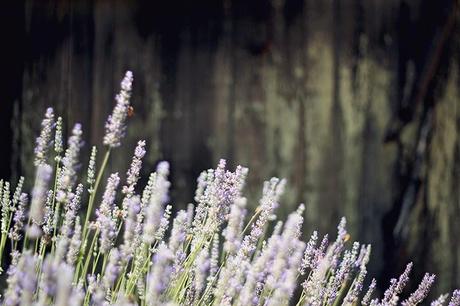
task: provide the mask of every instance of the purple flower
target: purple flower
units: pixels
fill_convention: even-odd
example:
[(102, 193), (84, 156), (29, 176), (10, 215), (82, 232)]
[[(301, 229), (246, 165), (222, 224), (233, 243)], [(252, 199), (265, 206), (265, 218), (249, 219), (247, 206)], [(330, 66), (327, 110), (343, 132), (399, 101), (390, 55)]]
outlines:
[(130, 104), (131, 91), (132, 89), (133, 75), (131, 71), (127, 71), (121, 83), (121, 88), (120, 92), (116, 97), (116, 104), (111, 115), (108, 118), (105, 127), (106, 132), (103, 141), (104, 145), (106, 145), (112, 148), (119, 147), (121, 144), (121, 139), (124, 137), (126, 128), (126, 121), (128, 113), (128, 108)]
[(459, 306), (460, 304), (460, 289), (455, 289), (453, 293), (450, 301), (448, 306)]
[(45, 117), (41, 123), (42, 129), (40, 135), (36, 140), (35, 154), (35, 158), (34, 163), (36, 167), (47, 162), (47, 154), (50, 144), (51, 144), (52, 130), (54, 126), (54, 113), (53, 108), (49, 108), (46, 110)]
[(112, 247), (116, 234), (116, 220), (114, 215), (116, 191), (120, 180), (118, 174), (114, 172), (108, 179), (106, 188), (104, 193), (102, 202), (99, 208), (96, 212), (97, 218), (96, 223), (100, 232), (100, 248), (102, 253), (107, 253)]
[(409, 297), (409, 298), (402, 302), (402, 306), (414, 306), (418, 304), (423, 301), (428, 294), (429, 291), (435, 279), (435, 275), (433, 274), (426, 273), (423, 279), (419, 285), (416, 291), (412, 293)]
[(9, 235), (10, 238), (14, 241), (19, 241), (22, 237), (21, 233), (24, 227), (24, 223), (26, 216), (25, 208), (26, 208), (28, 201), (28, 197), (26, 193), (22, 193), (20, 197), (19, 198), (19, 202), (13, 218), (14, 224), (13, 228), (11, 228)]
[(41, 232), (39, 225), (43, 224), (44, 211), (44, 207), (47, 195), (49, 181), (50, 181), (52, 170), (51, 166), (44, 164), (40, 164), (37, 168), (37, 172), (34, 186), (32, 192), (32, 198), (30, 212), (30, 217), (34, 224), (28, 229), (28, 236), (35, 238), (39, 236)]

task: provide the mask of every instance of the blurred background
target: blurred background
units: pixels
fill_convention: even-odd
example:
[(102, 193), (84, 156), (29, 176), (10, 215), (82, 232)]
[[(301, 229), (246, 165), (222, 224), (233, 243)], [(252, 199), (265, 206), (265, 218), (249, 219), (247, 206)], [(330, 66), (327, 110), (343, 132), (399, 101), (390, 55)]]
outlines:
[(114, 106), (114, 98), (125, 70), (132, 70), (135, 78), (133, 97), (134, 115), (129, 120), (128, 136), (113, 156), (111, 167), (125, 173), (138, 138), (148, 142), (144, 181), (160, 159), (167, 159), (172, 165), (172, 198), (176, 207), (185, 206), (193, 197), (196, 178), (201, 170), (215, 166), (219, 158), (226, 158), (230, 167), (241, 164), (250, 168), (247, 195), (255, 208), (265, 179), (275, 176), (288, 178), (288, 188), (279, 212), (282, 217), (303, 202), (307, 205), (305, 237), (314, 229), (332, 235), (341, 216), (347, 217), (352, 240), (373, 244), (371, 271), (383, 289), (391, 276), (398, 276), (407, 262), (415, 261), (412, 289), (426, 270), (437, 274), (437, 285), (432, 294), (444, 293), (460, 285), (460, 120), (459, 102), (460, 42), (458, 3), (452, 0), (273, 0), (63, 1), (3, 1), (0, 11), (1, 46), (0, 117), (1, 152), (0, 177), (16, 181), (19, 175), (33, 177), (32, 157), (35, 138), (46, 107), (51, 105), (65, 120), (67, 129), (77, 122), (83, 123), (87, 154), (92, 144), (101, 144), (106, 117)]

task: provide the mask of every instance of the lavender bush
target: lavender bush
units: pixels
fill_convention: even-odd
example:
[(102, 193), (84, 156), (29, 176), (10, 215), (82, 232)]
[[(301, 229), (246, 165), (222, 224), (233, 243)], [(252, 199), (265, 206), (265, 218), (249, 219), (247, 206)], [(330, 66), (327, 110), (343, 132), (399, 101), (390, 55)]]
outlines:
[[(371, 246), (349, 241), (344, 217), (339, 223), (337, 237), (333, 240), (314, 232), (306, 243), (301, 240), (304, 206), (300, 205), (285, 221), (277, 220), (276, 211), (286, 182), (275, 177), (264, 183), (260, 204), (251, 217), (247, 217), (246, 199), (242, 194), (248, 169), (239, 165), (234, 171), (227, 170), (225, 160), (221, 160), (216, 168), (202, 172), (198, 179), (194, 203), (172, 216), (168, 192), (170, 187), (168, 162), (160, 162), (144, 188), (137, 185), (145, 151), (145, 141), (139, 141), (126, 176), (126, 181), (122, 181), (118, 173), (104, 175), (112, 151), (121, 145), (125, 132), (133, 79), (132, 73), (128, 71), (121, 84), (121, 91), (116, 97), (116, 105), (106, 124), (106, 132), (103, 142), (105, 149), (101, 165), (97, 168), (98, 152), (92, 147), (85, 180), (79, 180), (80, 150), (83, 144), (81, 124), (75, 124), (64, 151), (61, 117), (56, 118), (52, 108), (47, 109), (40, 134), (36, 141), (35, 158), (36, 174), (30, 195), (22, 191), (24, 178), (20, 179), (14, 191), (9, 181), (0, 181), (1, 221), (0, 261), (7, 275), (2, 297), (2, 305), (149, 305), (358, 305), (417, 305), (423, 301), (435, 279), (434, 275), (426, 274), (416, 291), (406, 297), (400, 296), (408, 280), (412, 264), (397, 278), (391, 280), (388, 288), (380, 299), (374, 292), (377, 283), (373, 278), (365, 289), (367, 267)], [(460, 291), (456, 290), (450, 298), (449, 306), (460, 305)], [(444, 305), (449, 299), (448, 295), (442, 295), (430, 305)]]

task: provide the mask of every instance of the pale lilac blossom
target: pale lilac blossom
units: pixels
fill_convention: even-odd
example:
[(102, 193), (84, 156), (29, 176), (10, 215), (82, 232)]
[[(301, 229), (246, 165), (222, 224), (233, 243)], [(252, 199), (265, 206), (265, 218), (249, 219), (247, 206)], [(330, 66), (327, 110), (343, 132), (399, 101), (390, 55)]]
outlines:
[(35, 158), (34, 162), (35, 166), (39, 166), (41, 164), (47, 164), (47, 155), (50, 145), (51, 145), (52, 131), (54, 127), (54, 113), (53, 108), (49, 107), (46, 111), (45, 116), (41, 124), (42, 128), (41, 132), (39, 136), (36, 140), (35, 153)]
[(128, 112), (128, 108), (130, 105), (130, 100), (132, 88), (133, 76), (132, 71), (127, 71), (121, 83), (121, 88), (120, 92), (115, 96), (116, 104), (111, 115), (108, 118), (105, 127), (105, 135), (103, 141), (103, 143), (111, 148), (119, 147), (121, 144), (121, 139), (124, 137), (126, 129), (126, 123)]

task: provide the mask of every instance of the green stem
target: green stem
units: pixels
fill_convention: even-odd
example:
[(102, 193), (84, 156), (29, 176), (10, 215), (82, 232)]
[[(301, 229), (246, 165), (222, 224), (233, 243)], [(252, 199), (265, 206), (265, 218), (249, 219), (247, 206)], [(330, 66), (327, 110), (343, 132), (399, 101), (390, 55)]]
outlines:
[(243, 237), (246, 232), (249, 228), (250, 226), (255, 220), (258, 216), (262, 210), (259, 208), (261, 207), (259, 207), (251, 218), (241, 233), (241, 237)]
[(85, 281), (85, 277), (89, 266), (90, 261), (92, 257), (92, 251), (97, 240), (97, 239), (99, 232), (97, 229), (94, 235), (89, 249), (87, 254), (86, 259), (81, 275), (82, 276), (84, 281)]
[[(51, 207), (51, 211), (53, 212), (53, 216), (56, 220), (55, 222), (56, 226), (53, 229), (53, 238), (55, 237), (56, 229), (58, 222), (58, 215), (57, 215), (55, 210), (56, 200), (56, 191), (58, 183), (58, 175), (60, 172), (60, 166), (59, 168), (60, 162), (60, 156), (58, 156), (56, 160), (55, 173), (52, 202)], [(54, 244), (54, 239), (51, 239), (52, 248), (52, 252), (54, 252), (55, 245)], [(59, 202), (58, 204), (57, 211), (59, 211)]]
[(27, 234), (29, 227), (30, 229), (31, 223), (31, 218), (29, 213), (29, 215), (27, 225), (25, 229), (25, 234), (22, 250), (22, 254), (26, 250), (28, 241), (28, 234)]
[(108, 258), (107, 254), (104, 254), (103, 257), (103, 262), (101, 271), (101, 275), (102, 273), (105, 274), (105, 270), (107, 262), (107, 258)]
[(88, 228), (89, 219), (92, 214), (94, 203), (98, 188), (109, 159), (111, 150), (110, 151), (110, 147), (106, 152), (100, 169), (97, 176), (95, 183), (90, 196), (83, 229), (82, 233), (82, 237), (86, 237), (87, 232)]
[(99, 261), (100, 255), (101, 254), (99, 250), (98, 252), (93, 263), (92, 269), (92, 273), (93, 275), (97, 267)]

